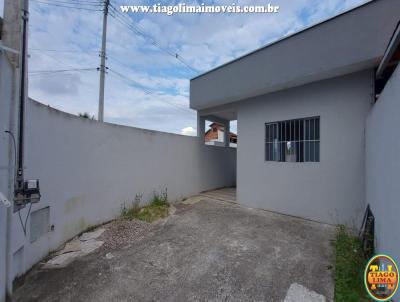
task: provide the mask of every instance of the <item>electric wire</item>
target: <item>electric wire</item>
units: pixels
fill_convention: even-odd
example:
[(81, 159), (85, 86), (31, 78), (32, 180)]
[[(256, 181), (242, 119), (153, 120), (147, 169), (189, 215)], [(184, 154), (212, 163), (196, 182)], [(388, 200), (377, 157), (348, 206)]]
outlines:
[(176, 52), (173, 52), (166, 48), (161, 46), (155, 39), (142, 28), (138, 25), (133, 24), (132, 20), (124, 15), (110, 3), (110, 8), (109, 12), (110, 16), (114, 18), (118, 22), (122, 25), (125, 26), (137, 35), (141, 36), (143, 38), (160, 50), (166, 54), (174, 58), (180, 62), (193, 72), (198, 74), (198, 70), (194, 68), (183, 59), (181, 55)]
[[(163, 47), (150, 35), (148, 34), (139, 26), (132, 24), (132, 20), (127, 20), (125, 15), (121, 14), (111, 3), (109, 13), (117, 22), (129, 29), (137, 35), (139, 35), (163, 52), (175, 58), (192, 71), (198, 73), (198, 71), (185, 62), (178, 53), (174, 53)], [(93, 5), (97, 6), (101, 3), (97, 1), (59, 0), (31, 0), (36, 2), (46, 4), (65, 7), (65, 5), (58, 5), (63, 4), (74, 5), (76, 4)], [(55, 73), (74, 72), (80, 72), (85, 71), (98, 70), (98, 68), (70, 68), (72, 69), (52, 70), (47, 70), (33, 71), (29, 72), (29, 76), (36, 76), (51, 75)], [(142, 90), (145, 94), (161, 96), (166, 94), (155, 93), (137, 82), (112, 69), (107, 69), (112, 73), (129, 82), (134, 84), (138, 88)], [(32, 51), (61, 52), (81, 52), (78, 50), (69, 50), (43, 49), (33, 48)], [(167, 101), (163, 99), (162, 101), (183, 111), (193, 113), (189, 109)], [(114, 60), (120, 64), (123, 63), (114, 57), (109, 56)], [(70, 8), (78, 8), (76, 5)], [(56, 59), (54, 57), (50, 56), (51, 58)]]
[(28, 217), (29, 217), (32, 207), (32, 202), (30, 202), (30, 204), (28, 212), (25, 219), (25, 223), (23, 223), (21, 215), (21, 209), (18, 210), (18, 214), (21, 225), (25, 236), (26, 236), (27, 226)]
[[(17, 167), (17, 154), (15, 137), (13, 133), (11, 131), (7, 130), (6, 129), (5, 133), (9, 134), (11, 138), (13, 143), (14, 155), (14, 169), (18, 168)], [(25, 236), (26, 236), (26, 232), (27, 228), (26, 229), (28, 218), (30, 214), (32, 206), (32, 203), (30, 203), (30, 206), (27, 215), (25, 219), (25, 223), (23, 223), (21, 215), (21, 209), (18, 210), (18, 214), (21, 226), (23, 230)], [(16, 173), (14, 173), (14, 187), (16, 184)]]
[(32, 76), (46, 74), (51, 74), (58, 73), (69, 72), (90, 71), (97, 70), (97, 68), (77, 68), (73, 69), (69, 69), (53, 70), (42, 70), (32, 71), (28, 73)]
[[(108, 70), (112, 73), (127, 81), (132, 83), (133, 84), (138, 88), (142, 90), (145, 94), (150, 95), (161, 96), (165, 96), (165, 94), (156, 93), (145, 87), (143, 85), (132, 79), (127, 77), (124, 75), (114, 70), (109, 68)], [(185, 112), (186, 113), (193, 113), (190, 109), (178, 105), (167, 101), (168, 100), (162, 99), (160, 101), (164, 102), (176, 108)]]
[(84, 1), (60, 0), (34, 0), (36, 1), (40, 1), (44, 2), (60, 4), (77, 5), (98, 6), (103, 5), (103, 2), (99, 1)]
[(71, 6), (60, 4), (48, 2), (46, 2), (43, 0), (29, 0), (36, 3), (43, 4), (51, 6), (66, 8), (70, 8), (75, 9), (89, 11), (103, 11), (103, 9), (99, 8), (100, 9), (88, 8), (90, 7), (77, 6), (73, 5)]
[(31, 51), (52, 52), (61, 52), (68, 53), (85, 52), (100, 52), (97, 50), (72, 50), (54, 49), (47, 49), (33, 48), (28, 49)]

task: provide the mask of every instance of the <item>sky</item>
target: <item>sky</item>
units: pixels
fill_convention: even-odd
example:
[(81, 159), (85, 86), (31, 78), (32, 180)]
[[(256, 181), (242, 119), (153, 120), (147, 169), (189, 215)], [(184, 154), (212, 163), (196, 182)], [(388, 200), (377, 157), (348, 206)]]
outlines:
[[(277, 0), (273, 1), (257, 0), (241, 0), (233, 1), (215, 0), (203, 2), (207, 4), (215, 4), (264, 5), (268, 3), (281, 6), (277, 14), (175, 14), (171, 16), (156, 14), (126, 14), (122, 17), (114, 13), (108, 17), (107, 43), (107, 72), (105, 90), (105, 121), (125, 125), (194, 136), (196, 128), (196, 112), (189, 108), (189, 80), (196, 75), (236, 58), (248, 52), (368, 1), (364, 0)], [(86, 112), (97, 117), (99, 88), (99, 73), (96, 69), (100, 63), (99, 52), (101, 44), (102, 14), (95, 5), (99, 0), (30, 0), (29, 36), (29, 96), (38, 101), (64, 111), (75, 114)], [(179, 1), (111, 0), (112, 5), (117, 9), (122, 5), (154, 4), (159, 3), (169, 5), (181, 3), (192, 4), (202, 4), (200, 0)], [(73, 9), (60, 6), (73, 6), (77, 2), (87, 2), (90, 10)], [(80, 69), (91, 69), (52, 73), (46, 71)], [(184, 65), (172, 55), (176, 53), (185, 61)], [(4, 0), (0, 0), (0, 14), (2, 17)], [(232, 126), (234, 133), (237, 125), (232, 122)], [(43, 2), (59, 5), (49, 5)]]

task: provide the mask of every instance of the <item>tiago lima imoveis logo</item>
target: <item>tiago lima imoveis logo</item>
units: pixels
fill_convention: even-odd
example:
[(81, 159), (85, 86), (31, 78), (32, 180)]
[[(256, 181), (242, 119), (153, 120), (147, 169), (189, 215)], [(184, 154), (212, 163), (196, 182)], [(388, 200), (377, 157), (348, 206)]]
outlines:
[(387, 301), (392, 298), (394, 294), (395, 294), (399, 284), (399, 275), (398, 268), (394, 260), (388, 256), (384, 255), (376, 255), (370, 259), (366, 267), (364, 275), (364, 280), (367, 291), (372, 298), (376, 301)]

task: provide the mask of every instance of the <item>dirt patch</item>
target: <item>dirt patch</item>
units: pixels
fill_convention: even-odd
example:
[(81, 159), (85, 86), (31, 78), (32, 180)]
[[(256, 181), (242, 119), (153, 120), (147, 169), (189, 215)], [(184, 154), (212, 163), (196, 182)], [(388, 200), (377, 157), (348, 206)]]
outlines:
[(152, 224), (134, 219), (132, 220), (124, 220), (116, 220), (104, 226), (105, 232), (98, 238), (104, 242), (104, 248), (115, 249), (141, 239), (149, 232), (155, 227)]

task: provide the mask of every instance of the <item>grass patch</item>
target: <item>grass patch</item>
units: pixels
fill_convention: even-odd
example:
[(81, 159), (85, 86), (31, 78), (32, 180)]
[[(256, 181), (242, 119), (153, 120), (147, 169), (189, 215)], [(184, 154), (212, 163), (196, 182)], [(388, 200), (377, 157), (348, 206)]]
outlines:
[(363, 255), (360, 240), (349, 232), (344, 226), (339, 226), (336, 238), (336, 258), (335, 281), (335, 293), (334, 298), (335, 302), (355, 302), (372, 301), (365, 290), (363, 277), (365, 266), (367, 262)]
[(140, 208), (141, 199), (142, 195), (136, 195), (135, 200), (130, 208), (123, 207), (121, 215), (122, 219), (130, 220), (137, 219), (151, 223), (157, 220), (157, 219), (164, 218), (168, 216), (169, 205), (167, 193), (167, 190), (160, 193), (154, 191), (152, 200), (146, 205)]

